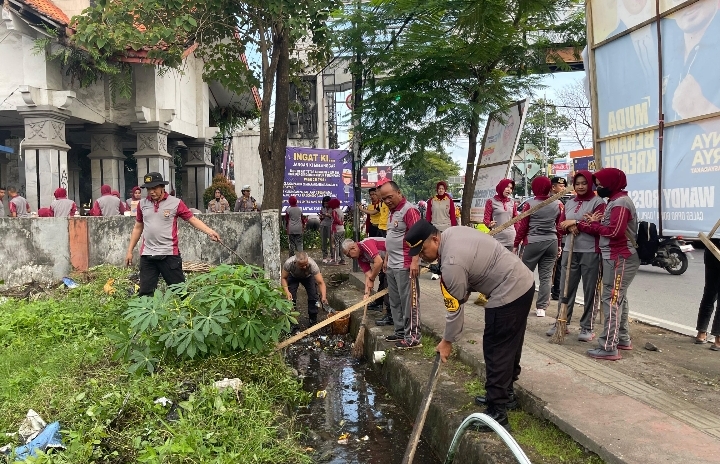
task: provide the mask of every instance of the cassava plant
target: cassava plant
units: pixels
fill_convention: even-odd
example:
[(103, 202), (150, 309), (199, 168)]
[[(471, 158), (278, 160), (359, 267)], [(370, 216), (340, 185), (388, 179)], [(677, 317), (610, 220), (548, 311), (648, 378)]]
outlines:
[(131, 360), (130, 371), (146, 370), (152, 374), (160, 364), (209, 356), (240, 352), (255, 354), (266, 351), (277, 343), (282, 333), (290, 331), (291, 324), (296, 324), (298, 312), (294, 312), (292, 303), (282, 296), (275, 283), (266, 278), (262, 269), (254, 266), (240, 266), (220, 265), (208, 272), (191, 276), (186, 282), (168, 287), (163, 291), (157, 289), (153, 296), (136, 297), (129, 301), (128, 308), (123, 314), (125, 325), (112, 337), (118, 348), (115, 358)]

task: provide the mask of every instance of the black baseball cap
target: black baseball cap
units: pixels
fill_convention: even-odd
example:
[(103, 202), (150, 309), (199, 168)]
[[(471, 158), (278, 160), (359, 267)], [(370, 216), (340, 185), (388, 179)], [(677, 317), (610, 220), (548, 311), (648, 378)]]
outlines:
[(556, 176), (551, 179), (551, 184), (561, 184), (565, 186), (567, 185), (567, 180), (563, 177)]
[(438, 231), (437, 228), (425, 219), (421, 219), (413, 225), (405, 235), (406, 242), (409, 247), (409, 256), (417, 256), (421, 251), (424, 241)]
[(161, 173), (157, 172), (150, 172), (143, 177), (144, 184), (139, 187), (144, 188), (150, 188), (155, 187), (159, 185), (168, 185), (170, 181), (164, 181)]

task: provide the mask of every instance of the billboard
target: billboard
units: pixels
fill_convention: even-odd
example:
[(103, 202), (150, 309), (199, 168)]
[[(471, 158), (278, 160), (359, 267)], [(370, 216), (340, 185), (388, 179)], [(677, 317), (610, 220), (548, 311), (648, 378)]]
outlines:
[(287, 206), (289, 196), (295, 196), (298, 201), (298, 206), (310, 212), (320, 209), (322, 196), (338, 197), (344, 207), (353, 203), (351, 160), (348, 150), (317, 149), (313, 148), (287, 147), (285, 159), (285, 174), (283, 190), (283, 204)]
[[(720, 217), (719, 191), (720, 179), (720, 85), (720, 64), (716, 58), (720, 39), (719, 0), (661, 0), (657, 6), (654, 0), (591, 0), (589, 14), (592, 43), (590, 60), (594, 60), (596, 100), (592, 102), (597, 109), (595, 139), (600, 166), (621, 168), (627, 175), (629, 193), (635, 204), (639, 219), (657, 224), (660, 234), (695, 236), (701, 231), (708, 232)], [(644, 27), (635, 27), (649, 21)]]
[(486, 128), (476, 172), (476, 183), (470, 210), (470, 222), (482, 222), (484, 213), (485, 201), (496, 194), (495, 187), (501, 179), (508, 177), (509, 172), (524, 122), (527, 109), (527, 100), (520, 100), (501, 112), (495, 113), (489, 118)]
[(375, 187), (378, 182), (384, 179), (392, 180), (392, 166), (366, 166), (361, 169), (361, 188), (368, 188)]

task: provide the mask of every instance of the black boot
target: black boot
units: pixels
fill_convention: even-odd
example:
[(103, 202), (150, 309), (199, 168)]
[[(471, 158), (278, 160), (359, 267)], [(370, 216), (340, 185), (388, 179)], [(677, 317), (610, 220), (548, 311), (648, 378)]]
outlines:
[[(507, 412), (505, 408), (501, 406), (489, 405), (487, 409), (484, 413), (489, 416), (497, 422), (509, 432), (511, 432), (511, 428), (509, 422)], [(494, 431), (490, 427), (482, 423), (475, 426), (475, 430), (479, 432), (489, 432)]]
[[(505, 406), (507, 410), (514, 410), (518, 408), (518, 404), (512, 384), (508, 391), (508, 396), (509, 400)], [(481, 406), (487, 406), (487, 400), (486, 396), (475, 396), (475, 404)]]
[(310, 314), (309, 317), (309, 322), (310, 326), (317, 324), (317, 314)]
[(376, 320), (375, 322), (377, 326), (393, 326), (394, 322), (390, 313), (386, 313), (386, 315), (381, 319)]

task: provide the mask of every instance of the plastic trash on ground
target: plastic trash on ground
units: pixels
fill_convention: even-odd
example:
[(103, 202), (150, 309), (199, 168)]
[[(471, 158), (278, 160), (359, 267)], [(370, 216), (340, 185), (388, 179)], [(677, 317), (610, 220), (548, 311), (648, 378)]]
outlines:
[(46, 426), (35, 438), (25, 445), (15, 449), (16, 459), (22, 461), (31, 456), (35, 457), (38, 450), (45, 452), (50, 449), (56, 449), (63, 450), (66, 448), (62, 443), (60, 431), (60, 424), (56, 421)]
[(106, 282), (106, 283), (103, 288), (103, 290), (106, 294), (110, 295), (114, 294), (116, 290), (113, 286), (115, 279), (111, 278)]
[(64, 277), (62, 280), (62, 281), (66, 286), (67, 288), (72, 289), (77, 288), (79, 285), (72, 279), (68, 277)]
[[(60, 425), (57, 421), (48, 425), (38, 413), (30, 409), (25, 418), (19, 427), (18, 437), (26, 444), (14, 449), (15, 456), (16, 461), (23, 461), (30, 457), (36, 456), (38, 450), (44, 452), (51, 449), (59, 449), (64, 451), (65, 447), (62, 443), (60, 431)], [(11, 444), (0, 448), (0, 454), (7, 455), (11, 454), (12, 448)]]
[(160, 404), (164, 407), (168, 406), (173, 404), (173, 401), (165, 397), (159, 397), (161, 398), (157, 398), (154, 402), (154, 404)]
[(338, 439), (338, 444), (348, 444), (348, 442), (350, 434), (348, 433), (343, 433)]
[(227, 377), (222, 380), (214, 382), (214, 387), (221, 391), (230, 388), (237, 391), (242, 387), (243, 383), (239, 378), (228, 379)]
[(326, 390), (321, 390), (316, 393), (316, 397), (319, 398), (324, 398), (328, 395), (327, 394)]

